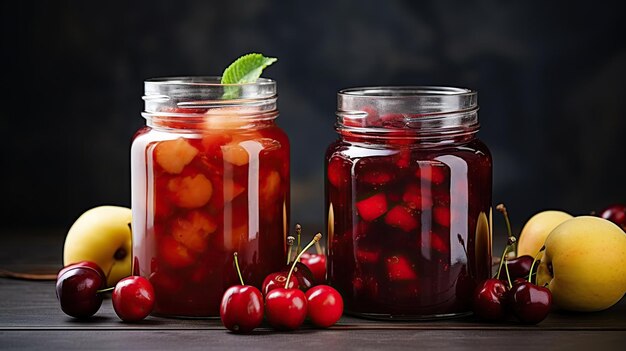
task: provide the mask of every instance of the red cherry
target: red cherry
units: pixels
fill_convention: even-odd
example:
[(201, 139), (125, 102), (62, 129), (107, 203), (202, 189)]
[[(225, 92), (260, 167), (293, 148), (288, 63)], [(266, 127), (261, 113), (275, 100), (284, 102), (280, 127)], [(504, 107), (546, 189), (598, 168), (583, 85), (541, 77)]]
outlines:
[(296, 276), (293, 274), (287, 287), (286, 284), (288, 272), (276, 272), (268, 275), (264, 280), (262, 286), (262, 292), (265, 297), (271, 291), (275, 289), (281, 288), (298, 289), (299, 287), (298, 281)]
[(307, 303), (307, 316), (315, 326), (326, 328), (332, 326), (339, 320), (343, 313), (343, 299), (337, 290), (327, 285), (317, 285), (307, 291), (306, 295)]
[(88, 265), (79, 265), (77, 266), (69, 266), (63, 269), (59, 274), (56, 283), (56, 293), (63, 312), (70, 316), (77, 318), (86, 318), (95, 314), (99, 309), (102, 303), (103, 297), (97, 292), (105, 287), (106, 281), (100, 271)]
[(266, 317), (270, 325), (276, 329), (281, 330), (294, 330), (300, 327), (306, 318), (307, 312), (307, 299), (304, 293), (298, 289), (293, 289), (277, 288), (270, 291), (265, 298), (265, 311)]
[(546, 318), (551, 309), (552, 297), (550, 290), (544, 287), (540, 287), (525, 281), (513, 286), (507, 294), (507, 304), (517, 318), (522, 322), (532, 324), (537, 324)]
[(228, 329), (236, 333), (248, 333), (261, 325), (263, 318), (263, 297), (261, 293), (257, 288), (247, 285), (236, 285), (230, 287), (224, 294), (221, 304), (220, 311), (220, 315), (223, 325)]
[(615, 204), (606, 208), (600, 212), (600, 217), (608, 220), (616, 224), (626, 231), (626, 205), (620, 204)]
[[(305, 250), (297, 250), (299, 254), (297, 259), (290, 264), (290, 260), (291, 248), (294, 243), (295, 238), (291, 236), (287, 237), (289, 249), (288, 254), (288, 264), (282, 268), (280, 272), (272, 273), (265, 278), (262, 287), (263, 296), (266, 296), (269, 291), (278, 287), (287, 288), (298, 288), (304, 292), (314, 285), (314, 281), (315, 279), (310, 269), (303, 263), (298, 260), (304, 254)], [(300, 240), (301, 228), (300, 224), (296, 224), (296, 230), (298, 237), (298, 247)], [(290, 272), (291, 270), (290, 284), (286, 287), (286, 282)], [(315, 239), (309, 246), (316, 242)]]
[(134, 322), (142, 320), (148, 316), (153, 310), (155, 302), (155, 296), (153, 287), (149, 280), (140, 276), (131, 276), (123, 279), (118, 282), (115, 287), (112, 294), (112, 301), (115, 312), (121, 320), (128, 322)]
[[(308, 266), (301, 262), (296, 262), (295, 267), (293, 272), (293, 276), (295, 276), (298, 282), (297, 288), (305, 292), (314, 285), (316, 279), (311, 271)], [(288, 274), (291, 267), (290, 266), (286, 266), (280, 271)]]
[[(298, 289), (275, 288), (267, 293), (265, 300), (265, 312), (269, 323), (275, 328), (281, 330), (290, 330), (297, 329), (303, 322), (306, 317), (307, 311), (307, 301), (303, 291)], [(317, 233), (311, 242), (302, 249), (295, 259), (285, 281), (290, 283), (297, 264), (303, 264), (299, 261), (303, 253), (307, 250), (321, 239), (321, 233)], [(302, 228), (298, 225), (296, 230), (298, 233)]]
[(504, 309), (505, 296), (507, 289), (505, 283), (498, 279), (492, 278), (493, 279), (488, 279), (478, 285), (474, 292), (473, 299), (473, 310), (475, 315), (480, 318), (488, 320), (502, 320), (505, 316), (505, 307)]
[(301, 262), (308, 267), (312, 274), (316, 283), (320, 284), (326, 281), (326, 255), (322, 254), (312, 254), (304, 253), (301, 258)]
[(263, 318), (263, 297), (260, 291), (253, 286), (245, 285), (242, 276), (237, 257), (237, 252), (233, 253), (236, 270), (241, 285), (231, 286), (223, 295), (220, 307), (220, 315), (223, 325), (228, 329), (236, 333), (248, 333), (261, 325)]
[[(527, 279), (529, 275), (531, 267), (533, 263), (534, 259), (532, 256), (527, 255), (523, 255), (513, 259), (506, 260), (507, 269), (508, 268), (511, 280), (514, 280), (518, 278), (522, 278)], [(507, 280), (506, 275), (504, 271), (501, 271), (499, 279)]]
[(77, 267), (88, 267), (94, 269), (100, 274), (102, 278), (106, 281), (106, 276), (102, 268), (95, 263), (91, 261), (80, 261), (66, 266), (59, 271), (57, 275), (57, 279), (64, 273), (68, 270)]

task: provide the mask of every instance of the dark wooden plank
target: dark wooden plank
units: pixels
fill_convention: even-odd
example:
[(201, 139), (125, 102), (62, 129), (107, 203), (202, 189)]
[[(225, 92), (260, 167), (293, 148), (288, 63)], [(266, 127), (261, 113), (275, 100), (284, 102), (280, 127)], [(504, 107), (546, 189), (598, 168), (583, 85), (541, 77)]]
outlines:
[(530, 331), (471, 331), (427, 330), (423, 331), (399, 330), (388, 332), (368, 330), (347, 332), (335, 330), (316, 332), (305, 330), (290, 333), (258, 332), (251, 335), (237, 335), (224, 331), (185, 330), (173, 331), (127, 331), (95, 330), (93, 331), (40, 331), (36, 333), (25, 331), (0, 331), (0, 341), (3, 349), (89, 350), (110, 349), (139, 350), (244, 350), (256, 349), (293, 350), (297, 349), (310, 350), (326, 349), (373, 350), (417, 349), (456, 350), (479, 349), (484, 350), (526, 350), (533, 348), (567, 350), (623, 350), (626, 339), (626, 332), (558, 331), (548, 331), (541, 333)]

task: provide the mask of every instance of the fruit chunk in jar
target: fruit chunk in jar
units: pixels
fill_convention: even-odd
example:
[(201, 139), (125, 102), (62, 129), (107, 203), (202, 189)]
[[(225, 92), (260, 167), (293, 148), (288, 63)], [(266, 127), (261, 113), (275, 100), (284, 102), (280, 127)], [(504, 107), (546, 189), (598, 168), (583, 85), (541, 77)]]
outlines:
[(478, 218), (489, 213), (491, 197), (491, 159), (485, 146), (478, 140), (443, 148), (422, 148), (409, 145), (388, 145), (384, 150), (380, 148), (370, 149), (362, 139), (359, 144), (341, 140), (330, 146), (326, 156), (328, 180), (326, 190), (327, 208), (333, 208), (333, 237), (329, 245), (329, 282), (341, 292), (348, 312), (371, 316), (424, 317), (468, 312), (471, 308), (469, 299), (476, 281), (489, 277), (489, 250), (476, 249), (490, 244), (490, 236), (476, 235)]
[[(144, 165), (133, 165), (137, 174), (146, 173), (146, 193), (137, 192), (146, 199), (148, 217), (145, 235), (135, 235), (139, 240), (134, 246), (142, 249), (135, 253), (135, 271), (150, 279), (154, 285), (156, 298), (155, 313), (183, 316), (218, 316), (221, 298), (225, 290), (238, 281), (232, 266), (232, 253), (236, 250), (247, 283), (260, 287), (263, 279), (266, 275), (279, 269), (284, 263), (283, 219), (276, 216), (283, 214), (283, 206), (289, 207), (289, 143), (286, 134), (272, 123), (253, 130), (208, 130), (197, 134), (183, 133), (173, 139), (165, 140), (164, 133), (148, 130), (137, 135), (134, 149), (145, 152)], [(256, 148), (247, 148), (245, 142), (255, 142)]]

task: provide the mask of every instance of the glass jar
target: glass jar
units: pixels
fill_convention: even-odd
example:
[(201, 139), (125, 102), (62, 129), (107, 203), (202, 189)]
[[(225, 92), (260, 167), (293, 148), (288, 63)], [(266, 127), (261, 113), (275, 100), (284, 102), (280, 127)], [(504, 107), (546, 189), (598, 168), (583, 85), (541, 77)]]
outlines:
[(259, 79), (256, 83), (236, 85), (220, 85), (220, 77), (183, 77), (146, 80), (145, 85), (145, 110), (142, 114), (147, 124), (135, 134), (131, 151), (133, 255), (133, 273), (149, 278), (154, 287), (156, 298), (155, 314), (170, 316), (218, 317), (221, 298), (226, 288), (240, 283), (233, 265), (233, 253), (237, 252), (245, 283), (260, 288), (265, 275), (280, 269), (286, 260), (286, 236), (290, 195), (289, 142), (287, 136), (275, 123), (278, 112), (276, 108), (276, 83), (268, 79)]
[(477, 115), (477, 92), (466, 89), (439, 87), (373, 87), (342, 90), (338, 93), (337, 131), (340, 138), (328, 147), (326, 158), (326, 202), (328, 233), (328, 281), (344, 296), (346, 312), (362, 317), (380, 319), (429, 319), (459, 316), (471, 313), (471, 296), (477, 281), (489, 278), (491, 273), (491, 207), (492, 161), (489, 150), (476, 136), (479, 127)]

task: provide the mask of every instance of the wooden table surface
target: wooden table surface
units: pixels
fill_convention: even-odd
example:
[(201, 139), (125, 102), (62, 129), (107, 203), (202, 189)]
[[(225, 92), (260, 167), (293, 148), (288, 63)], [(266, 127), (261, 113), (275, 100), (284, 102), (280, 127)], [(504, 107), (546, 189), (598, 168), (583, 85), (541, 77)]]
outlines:
[[(514, 323), (483, 324), (470, 317), (460, 319), (428, 322), (385, 322), (365, 320), (344, 316), (336, 326), (326, 330), (319, 330), (306, 326), (297, 332), (276, 332), (265, 326), (250, 335), (235, 335), (224, 329), (219, 320), (170, 319), (151, 317), (140, 323), (132, 324), (123, 323), (115, 316), (110, 299), (106, 299), (95, 317), (87, 321), (77, 321), (63, 314), (56, 301), (54, 281), (35, 282), (0, 278), (0, 349), (128, 349), (133, 350), (154, 349), (292, 349), (299, 348), (318, 349), (322, 347), (332, 349), (492, 349), (496, 350), (533, 348), (567, 350), (577, 349), (626, 350), (626, 298), (607, 311), (588, 314), (554, 312), (538, 326), (527, 326)], [(60, 254), (63, 240), (61, 234), (49, 235), (41, 233), (14, 236), (0, 235), (6, 243), (0, 253), (0, 267), (18, 271), (50, 271), (60, 267)], [(27, 248), (25, 242), (31, 243)]]

